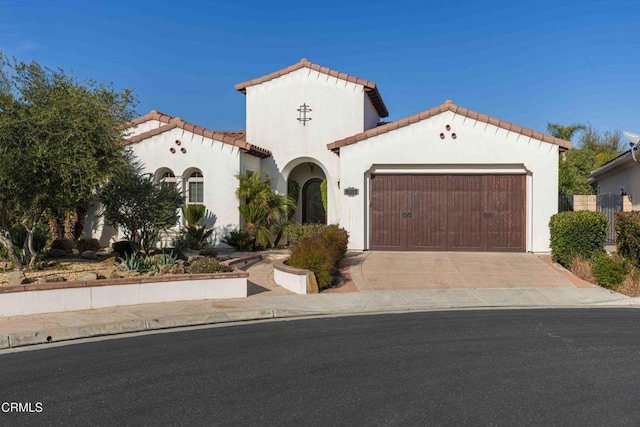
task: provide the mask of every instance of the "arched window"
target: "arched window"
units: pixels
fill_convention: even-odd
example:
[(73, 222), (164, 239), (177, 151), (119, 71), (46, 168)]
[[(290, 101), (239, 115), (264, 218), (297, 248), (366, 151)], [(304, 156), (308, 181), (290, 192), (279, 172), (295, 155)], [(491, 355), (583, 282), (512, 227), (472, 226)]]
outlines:
[(166, 171), (161, 175), (160, 180), (163, 186), (176, 186), (177, 178), (176, 180), (175, 174), (171, 171)]
[(192, 172), (187, 181), (188, 197), (188, 203), (195, 204), (200, 204), (204, 203), (204, 181), (202, 173), (198, 172)]

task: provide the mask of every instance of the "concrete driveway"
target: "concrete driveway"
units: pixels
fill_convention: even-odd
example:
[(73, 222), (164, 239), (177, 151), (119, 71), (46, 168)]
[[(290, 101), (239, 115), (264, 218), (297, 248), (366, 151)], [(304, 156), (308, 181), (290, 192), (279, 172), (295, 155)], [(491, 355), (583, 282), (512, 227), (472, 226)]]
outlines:
[(350, 269), (352, 280), (360, 291), (389, 290), (451, 289), (470, 288), (508, 288), (575, 287), (580, 284), (550, 264), (537, 255), (528, 253), (482, 253), (460, 252), (394, 252), (372, 251), (361, 254), (354, 259)]

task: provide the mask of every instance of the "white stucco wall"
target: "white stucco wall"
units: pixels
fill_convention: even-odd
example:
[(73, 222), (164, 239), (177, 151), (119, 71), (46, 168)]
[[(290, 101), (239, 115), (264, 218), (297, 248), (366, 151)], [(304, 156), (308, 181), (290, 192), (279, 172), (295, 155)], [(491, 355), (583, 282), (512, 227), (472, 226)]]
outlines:
[(377, 111), (374, 106), (369, 97), (370, 96), (364, 96), (364, 130), (368, 130), (377, 126), (380, 121), (380, 118)]
[[(130, 146), (133, 152), (142, 163), (145, 172), (154, 173), (160, 169), (170, 169), (175, 175), (178, 181), (177, 185), (186, 193), (188, 176), (195, 170), (200, 170), (204, 178), (204, 204), (209, 212), (215, 215), (215, 231), (218, 239), (222, 238), (227, 230), (238, 226), (240, 218), (235, 192), (238, 182), (234, 175), (245, 165), (253, 167), (260, 164), (258, 159), (240, 152), (239, 148), (231, 145), (203, 137), (181, 129), (176, 128)], [(175, 148), (175, 153), (170, 153), (170, 148)], [(175, 141), (181, 141), (179, 146)], [(186, 153), (180, 151), (184, 148)], [(211, 226), (211, 221), (206, 225)]]
[(134, 126), (127, 131), (127, 138), (129, 138), (162, 126), (167, 124), (156, 120), (149, 120)]
[[(260, 159), (242, 152), (237, 147), (197, 135), (178, 128), (174, 129), (128, 146), (143, 166), (143, 172), (152, 174), (158, 178), (166, 171), (172, 171), (176, 177), (176, 184), (187, 198), (187, 180), (192, 172), (199, 171), (203, 174), (204, 188), (204, 204), (207, 209), (204, 221), (205, 226), (214, 228), (213, 244), (217, 244), (229, 231), (238, 227), (240, 223), (240, 215), (237, 208), (238, 204), (235, 194), (238, 182), (235, 176), (238, 172), (248, 169), (255, 171), (260, 170)], [(108, 245), (125, 237), (122, 233), (104, 225), (104, 220), (96, 213), (101, 208), (96, 204), (90, 210), (85, 228), (86, 236), (97, 238), (103, 247)], [(174, 232), (162, 237), (160, 243), (170, 246)], [(175, 148), (174, 154), (169, 150)], [(181, 152), (184, 147), (186, 153)], [(180, 145), (175, 143), (180, 140)], [(178, 224), (175, 231), (179, 229)]]
[[(507, 171), (525, 170), (527, 174), (527, 235), (526, 250), (536, 252), (549, 252), (549, 236), (548, 223), (550, 216), (557, 212), (558, 146), (543, 142), (484, 123), (446, 112), (412, 125), (341, 148), (340, 157), (341, 164), (340, 173), (341, 188), (354, 187), (359, 189), (359, 195), (355, 197), (340, 196), (340, 210), (336, 220), (350, 232), (350, 249), (368, 249), (368, 176), (370, 171), (375, 169), (411, 173), (454, 173), (458, 172), (487, 173), (498, 170)], [(444, 128), (448, 123), (452, 127), (449, 132)], [(446, 139), (440, 139), (440, 133), (445, 133)], [(456, 133), (457, 138), (452, 140), (451, 133)]]
[[(278, 78), (255, 86), (248, 87), (246, 91), (246, 105), (247, 141), (272, 151), (273, 155), (262, 163), (268, 175), (275, 178), (277, 190), (286, 194), (286, 181), (290, 172), (298, 165), (308, 161), (317, 163), (328, 177), (328, 206), (327, 218), (329, 223), (336, 222), (338, 209), (336, 205), (337, 185), (339, 178), (339, 157), (325, 148), (327, 144), (339, 139), (361, 132), (365, 129), (365, 121), (373, 122), (371, 111), (365, 119), (365, 94), (363, 86), (347, 82), (307, 68), (303, 68)], [(313, 110), (306, 115), (312, 119), (304, 125), (297, 120), (299, 114), (298, 110), (304, 102)]]
[(621, 194), (621, 188), (623, 188), (627, 195), (631, 197), (633, 206), (633, 210), (640, 210), (640, 165), (631, 159), (626, 161), (621, 165), (617, 167), (613, 170), (597, 178), (596, 187), (598, 194), (610, 193)]

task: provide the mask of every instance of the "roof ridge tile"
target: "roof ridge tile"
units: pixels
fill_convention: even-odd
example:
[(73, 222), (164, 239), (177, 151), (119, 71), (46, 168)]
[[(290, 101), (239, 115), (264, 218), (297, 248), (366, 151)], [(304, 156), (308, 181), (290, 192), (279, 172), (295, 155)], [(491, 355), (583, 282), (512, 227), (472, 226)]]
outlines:
[[(341, 147), (359, 142), (374, 136), (380, 135), (418, 122), (427, 119), (443, 112), (450, 111), (457, 115), (488, 124), (516, 133), (546, 142), (557, 145), (563, 150), (569, 149), (573, 146), (571, 142), (518, 125), (456, 105), (451, 100), (447, 100), (442, 104), (412, 115), (359, 133), (327, 144), (327, 148), (335, 152), (339, 151)], [(374, 129), (376, 130), (375, 134), (370, 131)]]
[[(246, 136), (246, 133), (242, 131), (216, 131), (208, 129), (169, 115), (152, 110), (151, 112), (132, 121), (131, 123), (139, 124), (152, 119), (160, 121), (166, 124), (139, 134), (129, 138), (124, 141), (125, 145), (133, 144), (168, 131), (177, 127), (192, 133), (222, 142), (226, 144), (232, 145), (244, 150), (249, 154), (262, 158), (271, 156), (271, 152), (266, 149), (252, 144), (248, 142), (243, 138), (231, 136), (230, 133)], [(144, 121), (138, 121), (144, 118)]]
[(350, 75), (309, 61), (305, 57), (299, 62), (266, 75), (236, 84), (235, 89), (246, 95), (246, 88), (253, 86), (278, 78), (302, 68), (306, 68), (352, 83), (358, 84), (364, 86), (365, 90), (376, 110), (378, 114), (381, 118), (388, 117), (389, 113), (387, 108), (379, 92), (377, 85), (373, 82)]

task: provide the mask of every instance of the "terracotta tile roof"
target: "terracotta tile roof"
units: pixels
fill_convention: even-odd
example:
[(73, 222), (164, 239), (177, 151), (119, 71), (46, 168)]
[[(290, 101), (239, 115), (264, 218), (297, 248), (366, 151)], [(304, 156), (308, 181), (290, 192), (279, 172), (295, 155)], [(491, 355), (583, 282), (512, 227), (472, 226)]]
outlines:
[(177, 127), (198, 135), (238, 147), (245, 152), (260, 158), (265, 158), (271, 156), (271, 151), (246, 142), (246, 132), (242, 131), (217, 131), (209, 130), (175, 117), (153, 110), (150, 113), (132, 120), (131, 125), (137, 125), (153, 119), (165, 124), (158, 127), (125, 140), (125, 145), (132, 144), (173, 129)]
[(364, 86), (364, 89), (381, 118), (388, 117), (389, 113), (380, 94), (376, 84), (373, 82), (343, 73), (311, 62), (304, 58), (297, 63), (290, 66), (261, 77), (240, 83), (235, 85), (235, 89), (244, 94), (246, 93), (246, 88), (252, 86), (260, 84), (277, 78), (302, 68), (307, 68), (349, 82)]
[(448, 100), (443, 104), (430, 109), (402, 119), (379, 126), (349, 137), (334, 142), (327, 145), (329, 149), (338, 153), (341, 147), (357, 143), (366, 139), (389, 132), (432, 117), (444, 112), (449, 111), (468, 118), (493, 125), (531, 138), (558, 145), (562, 151), (572, 148), (572, 143), (568, 141), (545, 134), (508, 122), (455, 105), (452, 101)]

